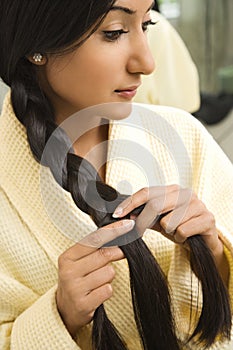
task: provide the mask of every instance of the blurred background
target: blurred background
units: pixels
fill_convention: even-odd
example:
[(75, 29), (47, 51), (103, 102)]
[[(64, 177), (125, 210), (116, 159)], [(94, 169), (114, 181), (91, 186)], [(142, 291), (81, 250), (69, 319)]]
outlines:
[(233, 0), (157, 0), (158, 10), (162, 13), (178, 32), (186, 45), (198, 70), (201, 99), (200, 111), (193, 113), (207, 128), (231, 160), (233, 162)]

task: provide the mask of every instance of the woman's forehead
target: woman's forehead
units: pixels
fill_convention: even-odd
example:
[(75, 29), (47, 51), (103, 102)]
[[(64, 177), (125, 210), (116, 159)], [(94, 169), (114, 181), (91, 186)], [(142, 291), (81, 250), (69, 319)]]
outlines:
[(138, 11), (144, 10), (144, 13), (146, 13), (153, 8), (154, 4), (154, 1), (148, 0), (140, 1), (142, 0), (117, 0), (113, 5), (110, 10), (110, 11), (115, 10), (123, 11), (129, 14), (133, 14), (137, 12)]

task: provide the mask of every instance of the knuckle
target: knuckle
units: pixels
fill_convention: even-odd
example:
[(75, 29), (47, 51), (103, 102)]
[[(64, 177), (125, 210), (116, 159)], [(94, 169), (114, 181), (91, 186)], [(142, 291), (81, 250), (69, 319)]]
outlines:
[(196, 200), (196, 194), (191, 190), (193, 189), (187, 188), (183, 188), (185, 189), (180, 189), (179, 194), (178, 200), (179, 199), (181, 203), (190, 203), (192, 201)]
[(176, 232), (179, 236), (181, 239), (185, 239), (186, 237), (186, 230), (182, 227), (178, 227), (176, 230)]
[(81, 297), (83, 298), (76, 299), (74, 302), (74, 309), (79, 310), (77, 311), (81, 314), (86, 314), (90, 311), (89, 308), (89, 307), (85, 299), (85, 298)]
[(63, 255), (60, 255), (58, 258), (58, 269), (61, 270), (64, 264), (64, 259)]
[(101, 258), (105, 258), (103, 259), (108, 261), (111, 260), (111, 259), (113, 255), (112, 250), (107, 248), (102, 247), (102, 249), (101, 247), (98, 251), (98, 255), (99, 254)]
[(109, 280), (112, 280), (115, 276), (115, 271), (113, 267), (114, 266), (108, 265), (106, 269), (106, 275), (107, 275)]
[(109, 229), (113, 230), (118, 228), (122, 226), (123, 224), (122, 220), (118, 220), (100, 229), (103, 230)]
[(160, 219), (159, 223), (162, 228), (166, 231), (167, 231), (168, 227), (168, 225), (166, 217), (162, 217), (164, 218)]
[(144, 187), (140, 190), (141, 194), (145, 200), (147, 200), (149, 196), (149, 187)]
[(176, 184), (171, 184), (173, 185), (169, 185), (170, 190), (174, 192), (178, 191), (182, 188), (180, 186)]
[(207, 211), (208, 213), (208, 211), (205, 205), (202, 201), (199, 200), (199, 205), (201, 210), (203, 211)]
[(64, 268), (61, 268), (59, 271), (59, 277), (60, 281), (67, 282), (72, 281), (74, 276), (73, 275), (73, 269), (70, 268), (72, 267), (68, 267)]
[(114, 227), (110, 230), (112, 230), (112, 238), (114, 238), (118, 237), (119, 233), (120, 235), (123, 229), (123, 224), (119, 222), (119, 223), (118, 227)]
[(187, 239), (181, 236), (176, 232), (173, 237), (174, 237), (174, 241), (179, 244), (184, 244), (186, 240)]
[(163, 228), (167, 234), (171, 234), (170, 235), (174, 233), (175, 230), (176, 232), (175, 228), (170, 225), (165, 225)]
[(104, 300), (105, 298), (105, 300), (110, 298), (113, 294), (113, 289), (110, 283), (107, 283), (102, 289), (102, 296)]
[(58, 269), (60, 272), (61, 273), (62, 273), (66, 270), (67, 260), (64, 254), (63, 254), (59, 256), (58, 259)]
[(87, 320), (88, 322), (92, 320), (94, 316), (95, 310), (92, 310), (88, 312), (87, 316)]
[(207, 217), (211, 226), (215, 226), (216, 225), (216, 221), (214, 215), (210, 212), (208, 211)]
[(154, 200), (150, 200), (148, 203), (148, 206), (151, 210), (157, 212), (155, 213), (160, 213), (161, 209), (162, 209), (161, 206), (161, 202), (163, 201), (159, 201), (156, 199), (152, 199)]
[(115, 223), (118, 225), (115, 225), (111, 228), (113, 236), (115, 237), (119, 237), (118, 236), (123, 234), (129, 231), (132, 227), (131, 227), (129, 222), (126, 220), (121, 220)]
[(204, 205), (199, 199), (196, 193), (190, 190), (190, 197), (189, 197), (191, 202), (195, 203), (199, 203), (197, 204), (201, 207), (205, 206)]
[(198, 200), (199, 200), (197, 195), (193, 190), (189, 189), (189, 193), (191, 194), (193, 199)]
[(103, 241), (100, 233), (101, 232), (95, 231), (94, 232), (90, 234), (87, 238), (87, 241), (91, 247), (92, 246), (97, 247), (102, 245)]
[(208, 212), (208, 211), (205, 205), (198, 197), (196, 193), (192, 192), (192, 196), (190, 201), (194, 208), (195, 205), (196, 210), (197, 210), (201, 213), (202, 213), (206, 214), (204, 213)]
[(58, 258), (58, 272), (59, 280), (63, 283), (65, 283), (73, 281), (73, 280), (78, 278), (76, 271), (76, 270), (72, 261), (68, 259), (65, 255), (63, 255)]

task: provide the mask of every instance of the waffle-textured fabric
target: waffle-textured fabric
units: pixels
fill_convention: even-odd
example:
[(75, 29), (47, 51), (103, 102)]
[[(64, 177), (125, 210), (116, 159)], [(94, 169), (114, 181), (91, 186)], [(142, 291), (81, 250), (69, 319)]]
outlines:
[[(0, 285), (0, 350), (90, 350), (91, 324), (83, 328), (77, 335), (77, 341), (73, 340), (64, 325), (56, 307), (55, 297), (57, 278), (57, 263), (59, 254), (97, 228), (89, 216), (78, 209), (73, 202), (69, 193), (64, 190), (56, 183), (48, 169), (40, 165), (33, 157), (28, 144), (25, 129), (14, 115), (9, 94), (5, 100), (0, 120)], [(229, 292), (233, 296), (233, 282), (232, 278), (233, 264), (233, 239), (232, 235), (233, 225), (233, 172), (231, 163), (201, 124), (185, 112), (174, 108), (150, 106), (134, 105), (131, 116), (121, 121), (115, 121), (110, 123), (108, 159), (106, 182), (125, 193), (133, 192), (145, 186), (172, 184), (178, 184), (184, 187), (191, 187), (215, 215), (218, 230), (224, 245), (230, 268)], [(144, 239), (160, 264), (167, 277), (172, 290), (174, 313), (178, 327), (178, 336), (183, 340), (189, 331), (191, 295), (194, 306), (199, 302), (199, 313), (201, 305), (201, 291), (197, 280), (191, 272), (187, 251), (181, 246), (172, 242), (154, 230), (147, 230), (144, 235)], [(113, 282), (114, 296), (104, 304), (108, 315), (125, 340), (129, 350), (142, 350), (134, 321), (126, 260), (114, 263), (116, 276)], [(233, 349), (233, 335), (230, 343), (216, 344), (212, 349)], [(189, 344), (186, 349), (198, 349), (195, 345)]]

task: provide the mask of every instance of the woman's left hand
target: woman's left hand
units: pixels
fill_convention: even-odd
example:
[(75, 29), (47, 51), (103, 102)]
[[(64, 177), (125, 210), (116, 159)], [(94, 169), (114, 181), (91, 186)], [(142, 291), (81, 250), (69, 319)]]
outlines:
[(192, 190), (175, 185), (159, 186), (143, 188), (122, 202), (116, 209), (114, 215), (116, 217), (123, 217), (139, 206), (145, 204), (143, 211), (137, 217), (133, 215), (130, 217), (136, 219), (136, 226), (141, 236), (147, 228), (151, 228), (160, 232), (169, 239), (180, 244), (184, 244), (187, 238), (197, 234), (201, 235), (212, 252), (215, 257), (223, 253), (223, 247), (222, 243), (218, 237), (214, 216)]
[(224, 253), (223, 244), (219, 238), (215, 223), (215, 219), (212, 213), (208, 210), (204, 204), (191, 189), (182, 188), (177, 185), (172, 185), (168, 186), (156, 186), (147, 188), (143, 188), (122, 202), (116, 209), (112, 216), (121, 218), (128, 214), (134, 209), (145, 203), (145, 207), (138, 216), (131, 215), (131, 219), (136, 219), (136, 226), (141, 236), (148, 227), (160, 232), (166, 237), (176, 243), (185, 245), (187, 238), (198, 234), (202, 236), (212, 253), (219, 272), (226, 286), (228, 285), (229, 277), (229, 267), (228, 262)]

